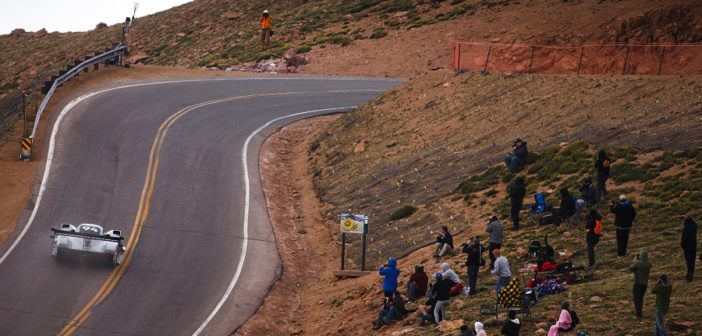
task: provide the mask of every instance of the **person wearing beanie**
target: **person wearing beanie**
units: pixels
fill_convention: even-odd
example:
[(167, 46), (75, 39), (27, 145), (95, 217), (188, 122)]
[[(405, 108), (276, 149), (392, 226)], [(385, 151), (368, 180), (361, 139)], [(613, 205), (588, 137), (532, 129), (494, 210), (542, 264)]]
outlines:
[(424, 267), (419, 265), (415, 267), (415, 271), (410, 277), (407, 284), (407, 295), (409, 300), (413, 301), (418, 298), (426, 295), (428, 284), (428, 276), (424, 271)]
[(397, 289), (398, 283), (397, 279), (399, 275), (400, 271), (397, 267), (397, 262), (395, 258), (389, 258), (387, 264), (382, 267), (380, 267), (378, 271), (379, 275), (384, 276), (383, 287), (384, 292), (385, 296), (385, 303), (391, 302), (393, 298), (393, 295)]
[(447, 307), (449, 302), (450, 296), (450, 290), (452, 286), (450, 282), (447, 279), (443, 278), (442, 273), (436, 273), (435, 276), (436, 281), (432, 288), (431, 295), (436, 301), (436, 304), (434, 310), (434, 318), (437, 325), (444, 319)]
[(640, 318), (643, 316), (642, 312), (644, 297), (646, 291), (652, 264), (648, 261), (646, 250), (642, 249), (640, 252), (638, 257), (634, 259), (634, 263), (628, 268), (634, 275), (634, 282), (632, 291), (636, 317)]
[(626, 196), (622, 194), (619, 197), (619, 202), (612, 200), (610, 208), (610, 212), (615, 215), (615, 220), (616, 236), (618, 252), (618, 258), (620, 259), (626, 256), (627, 248), (629, 239), (629, 235), (636, 213), (635, 209)]
[[(686, 261), (686, 265), (687, 269), (686, 278), (687, 281), (692, 281), (694, 276), (695, 259), (697, 248), (697, 224), (690, 216), (686, 216), (683, 222), (684, 227), (682, 233), (680, 246), (683, 250), (683, 254)], [(700, 258), (702, 261), (702, 254)]]
[(668, 282), (668, 278), (666, 274), (662, 274), (659, 278), (657, 284), (652, 288), (652, 293), (656, 295), (656, 309), (655, 332), (655, 336), (668, 336), (668, 331), (665, 325), (665, 321), (664, 319), (670, 305), (670, 299), (672, 292), (672, 286)]
[(464, 324), (460, 328), (460, 336), (475, 336), (475, 333), (470, 330), (468, 326)]

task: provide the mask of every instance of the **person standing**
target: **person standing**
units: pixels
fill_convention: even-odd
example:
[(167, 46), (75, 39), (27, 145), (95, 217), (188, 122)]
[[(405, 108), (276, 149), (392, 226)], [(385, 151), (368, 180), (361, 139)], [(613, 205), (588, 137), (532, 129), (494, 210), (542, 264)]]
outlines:
[(496, 257), (497, 257), (494, 263), (494, 269), (490, 272), (498, 278), (495, 285), (495, 295), (499, 297), (499, 293), (501, 289), (508, 285), (512, 275), (507, 258), (501, 255), (501, 250), (496, 248), (493, 252)]
[(642, 249), (638, 257), (634, 259), (634, 263), (629, 267), (629, 271), (633, 272), (634, 276), (633, 293), (633, 301), (634, 301), (636, 317), (640, 318), (643, 316), (642, 311), (644, 297), (647, 287), (650, 272), (652, 265), (647, 259), (647, 252)]
[(441, 257), (446, 253), (452, 251), (454, 248), (453, 241), (453, 237), (449, 230), (447, 226), (441, 226), (442, 231), (441, 234), (437, 237), (436, 242), (436, 246), (435, 257)]
[(400, 271), (397, 267), (397, 262), (395, 258), (389, 258), (387, 264), (382, 267), (380, 267), (378, 271), (381, 276), (384, 276), (383, 287), (385, 298), (385, 304), (392, 302), (393, 296), (397, 289), (398, 283), (397, 279), (399, 275)]
[(483, 248), (480, 243), (480, 238), (476, 236), (469, 244), (464, 244), (462, 250), (465, 253), (467, 253), (466, 265), (468, 273), (468, 277), (469, 295), (471, 296), (476, 294), (477, 286), (477, 279), (479, 271), (480, 266), (484, 265), (484, 260), (482, 258), (482, 254)]
[(609, 158), (604, 150), (599, 150), (594, 166), (595, 166), (597, 172), (597, 176), (596, 199), (598, 203), (605, 197), (607, 196), (606, 181), (609, 177), (610, 173), (611, 159)]
[(508, 192), (510, 197), (511, 205), (511, 217), (513, 224), (513, 230), (519, 230), (519, 221), (520, 223), (519, 213), (522, 208), (523, 204), (523, 200), (526, 194), (526, 189), (524, 177), (518, 175), (513, 182), (508, 188)]
[(262, 49), (268, 48), (270, 44), (270, 40), (272, 32), (272, 24), (270, 16), (268, 9), (264, 10), (260, 19), (261, 29), (261, 41)]
[(488, 252), (490, 260), (490, 270), (494, 269), (494, 263), (496, 258), (493, 252), (496, 248), (497, 249), (501, 248), (504, 238), (503, 232), (504, 228), (503, 224), (498, 220), (497, 216), (493, 216), (487, 226), (485, 231), (489, 233), (488, 246)]
[(432, 297), (436, 300), (436, 304), (434, 310), (434, 315), (435, 323), (438, 324), (445, 318), (446, 308), (449, 302), (450, 296), (451, 282), (443, 277), (441, 273), (436, 273), (435, 277), (437, 281), (435, 283), (432, 287), (432, 292), (431, 290)]
[(616, 236), (618, 252), (618, 258), (620, 259), (626, 256), (628, 241), (630, 232), (636, 212), (633, 206), (629, 200), (627, 200), (626, 196), (622, 194), (619, 197), (619, 202), (611, 201), (610, 211), (615, 215), (615, 220)]
[(588, 260), (588, 267), (596, 267), (595, 252), (595, 247), (598, 243), (601, 235), (602, 225), (601, 216), (596, 209), (591, 209), (588, 215), (586, 226), (586, 244)]
[(668, 282), (667, 274), (662, 274), (659, 278), (658, 283), (652, 288), (652, 293), (656, 295), (656, 309), (655, 336), (668, 336), (668, 331), (665, 325), (664, 319), (670, 304), (670, 299), (672, 292), (672, 286)]
[[(697, 245), (697, 225), (695, 221), (690, 217), (686, 216), (683, 222), (684, 226), (681, 238), (681, 245), (686, 262), (687, 269), (686, 280), (691, 281), (693, 280), (695, 261)], [(702, 261), (702, 254), (700, 257)]]

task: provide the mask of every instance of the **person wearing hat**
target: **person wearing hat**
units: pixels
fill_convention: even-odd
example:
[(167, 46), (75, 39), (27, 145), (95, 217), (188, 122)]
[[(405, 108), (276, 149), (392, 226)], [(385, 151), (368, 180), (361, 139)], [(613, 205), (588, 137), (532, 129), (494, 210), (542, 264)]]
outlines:
[(615, 215), (615, 220), (616, 236), (618, 251), (618, 258), (620, 259), (626, 256), (627, 249), (630, 231), (633, 224), (633, 221), (636, 215), (636, 211), (625, 195), (619, 195), (619, 201), (611, 201), (610, 211)]
[(272, 24), (270, 16), (268, 9), (264, 10), (260, 19), (261, 29), (261, 39), (262, 49), (268, 48), (270, 43), (270, 39), (272, 34)]
[(528, 157), (528, 152), (527, 143), (518, 137), (513, 144), (513, 148), (512, 153), (506, 156), (504, 162), (510, 173), (516, 173), (521, 167), (527, 163)]
[(410, 301), (413, 301), (418, 298), (424, 296), (427, 292), (428, 280), (428, 276), (424, 271), (424, 267), (420, 265), (415, 266), (415, 271), (410, 277), (407, 284), (407, 296)]
[(436, 273), (435, 276), (436, 281), (432, 288), (431, 295), (436, 301), (434, 312), (435, 323), (439, 324), (445, 317), (446, 309), (448, 305), (450, 297), (450, 290), (452, 286), (451, 282), (447, 279), (443, 279), (442, 273)]

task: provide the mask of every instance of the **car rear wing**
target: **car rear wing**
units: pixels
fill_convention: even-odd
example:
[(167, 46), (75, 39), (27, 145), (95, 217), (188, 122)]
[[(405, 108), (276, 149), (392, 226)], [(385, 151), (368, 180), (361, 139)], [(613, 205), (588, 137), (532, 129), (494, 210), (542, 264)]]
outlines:
[[(88, 234), (77, 232), (69, 232), (59, 229), (51, 228), (55, 235), (74, 237), (87, 238), (98, 240), (117, 242), (121, 244), (125, 237), (112, 237), (104, 235), (96, 235)], [(51, 237), (54, 238), (53, 234)]]

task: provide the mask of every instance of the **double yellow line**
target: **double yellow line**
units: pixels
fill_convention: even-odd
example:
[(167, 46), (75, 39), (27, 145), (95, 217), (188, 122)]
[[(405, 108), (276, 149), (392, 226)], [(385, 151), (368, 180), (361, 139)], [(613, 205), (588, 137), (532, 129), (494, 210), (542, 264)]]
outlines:
[(142, 191), (137, 214), (135, 218), (130, 236), (126, 244), (126, 249), (122, 264), (115, 267), (99, 290), (74, 318), (67, 322), (58, 335), (63, 336), (72, 335), (92, 314), (93, 309), (103, 301), (113, 290), (124, 274), (131, 261), (145, 222), (148, 217), (151, 203), (159, 161), (160, 152), (163, 146), (165, 137), (170, 127), (181, 117), (194, 110), (210, 105), (238, 100), (248, 99), (261, 97), (327, 93), (335, 93), (341, 91), (327, 91), (323, 92), (294, 92), (259, 94), (231, 97), (208, 101), (186, 107), (172, 115), (162, 123), (158, 130), (150, 151), (145, 181)]

